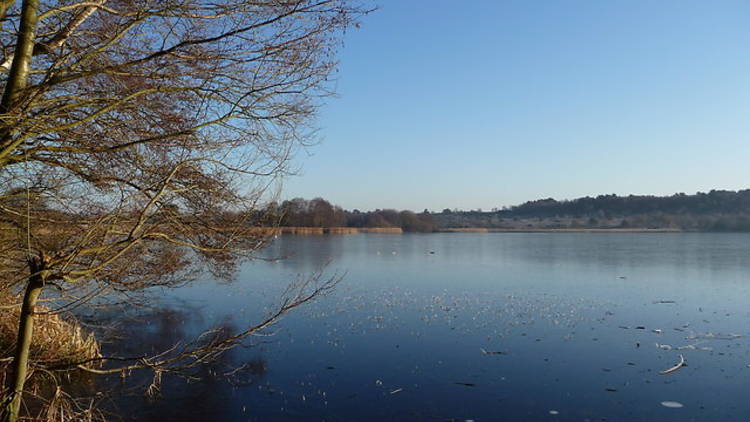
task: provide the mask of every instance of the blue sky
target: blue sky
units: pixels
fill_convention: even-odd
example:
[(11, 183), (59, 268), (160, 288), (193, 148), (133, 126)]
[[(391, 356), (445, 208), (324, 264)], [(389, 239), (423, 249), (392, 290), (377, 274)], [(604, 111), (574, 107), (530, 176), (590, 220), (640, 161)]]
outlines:
[(365, 17), (360, 28), (346, 34), (336, 86), (339, 97), (328, 100), (319, 117), (321, 143), (297, 155), (295, 162), (301, 174), (286, 180), (283, 197), (323, 197), (348, 209), (488, 209), (544, 197), (563, 199), (606, 193), (629, 194), (664, 194), (750, 187), (750, 1), (629, 0), (583, 1), (512, 1), (382, 0), (378, 11)]

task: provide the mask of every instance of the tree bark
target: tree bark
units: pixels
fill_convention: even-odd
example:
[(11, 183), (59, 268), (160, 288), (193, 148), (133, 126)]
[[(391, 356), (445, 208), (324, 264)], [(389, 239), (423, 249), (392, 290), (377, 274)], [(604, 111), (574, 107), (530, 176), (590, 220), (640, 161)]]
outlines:
[[(0, 114), (8, 114), (16, 104), (21, 91), (27, 86), (35, 42), (35, 34), (38, 18), (39, 0), (24, 0), (21, 9), (21, 16), (13, 59), (0, 103)], [(9, 154), (18, 146), (19, 142), (14, 142), (12, 138), (12, 128), (5, 123), (0, 128), (0, 158)], [(7, 12), (7, 7), (13, 3), (2, 2), (0, 7), (6, 8), (3, 13)]]
[(16, 100), (21, 90), (26, 87), (35, 41), (35, 34), (37, 22), (37, 14), (39, 7), (39, 0), (24, 0), (22, 5), (21, 16), (17, 40), (14, 52), (13, 60), (1, 101), (0, 102), (0, 112), (5, 113), (9, 112)]
[(26, 288), (19, 320), (18, 336), (9, 386), (9, 393), (4, 399), (1, 422), (14, 422), (18, 420), (24, 385), (27, 377), (29, 354), (33, 335), (34, 319), (34, 313), (38, 298), (45, 284), (43, 262), (30, 261), (30, 268), (31, 274)]

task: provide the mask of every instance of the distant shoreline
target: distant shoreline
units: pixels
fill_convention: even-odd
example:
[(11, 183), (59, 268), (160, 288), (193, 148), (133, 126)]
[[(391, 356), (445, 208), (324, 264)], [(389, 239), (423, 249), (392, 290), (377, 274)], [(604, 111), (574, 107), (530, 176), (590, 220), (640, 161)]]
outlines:
[(516, 229), (494, 228), (445, 228), (437, 230), (435, 232), (462, 233), (677, 233), (684, 232), (684, 230), (673, 228), (655, 228), (651, 229), (647, 228), (570, 228), (548, 229), (540, 228)]
[[(685, 231), (680, 229), (672, 228), (565, 228), (554, 229), (532, 228), (522, 229), (500, 228), (442, 228), (429, 233), (680, 233)], [(388, 234), (399, 234), (408, 233), (397, 227), (276, 227), (278, 228), (267, 228), (276, 235), (314, 235), (337, 234), (354, 234), (365, 233)]]
[(267, 228), (277, 235), (289, 234), (296, 235), (311, 235), (334, 234), (346, 234), (369, 233), (400, 234), (404, 231), (399, 227), (311, 227), (289, 226), (280, 226), (282, 227)]

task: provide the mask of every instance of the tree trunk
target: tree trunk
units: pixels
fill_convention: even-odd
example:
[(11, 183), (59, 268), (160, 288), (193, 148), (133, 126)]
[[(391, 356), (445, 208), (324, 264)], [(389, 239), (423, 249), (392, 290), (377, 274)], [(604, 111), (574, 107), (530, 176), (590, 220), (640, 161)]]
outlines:
[(0, 102), (0, 110), (4, 113), (8, 113), (16, 101), (22, 89), (26, 87), (32, 59), (35, 42), (35, 33), (37, 22), (37, 13), (39, 6), (39, 0), (24, 0), (21, 11), (21, 16), (13, 59), (3, 94), (2, 100)]
[[(39, 0), (24, 0), (22, 4), (20, 21), (13, 59), (7, 78), (0, 103), (0, 114), (6, 114), (11, 112), (23, 90), (27, 86), (35, 42), (35, 34), (38, 18)], [(20, 144), (21, 140), (13, 140), (11, 126), (3, 123), (0, 127), (0, 158), (7, 156)], [(5, 14), (14, 1), (0, 0), (0, 12)]]
[(2, 416), (2, 422), (14, 422), (18, 420), (24, 385), (27, 377), (29, 353), (33, 334), (34, 313), (38, 298), (44, 286), (44, 272), (43, 265), (35, 262), (30, 262), (31, 274), (25, 292), (19, 322), (18, 336), (9, 386), (9, 391), (3, 403)]

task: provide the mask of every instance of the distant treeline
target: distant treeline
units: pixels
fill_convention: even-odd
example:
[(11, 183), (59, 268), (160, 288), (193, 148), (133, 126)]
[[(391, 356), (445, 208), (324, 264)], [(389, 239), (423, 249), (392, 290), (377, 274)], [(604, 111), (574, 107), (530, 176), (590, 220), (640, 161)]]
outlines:
[(519, 205), (490, 211), (465, 211), (445, 209), (441, 212), (430, 212), (426, 210), (420, 213), (387, 209), (363, 212), (358, 210), (348, 211), (321, 198), (309, 200), (298, 198), (270, 205), (268, 210), (270, 215), (275, 215), (282, 226), (305, 227), (399, 227), (406, 232), (428, 232), (450, 228), (488, 228), (518, 230), (531, 229), (596, 229), (619, 228), (645, 229), (666, 228), (696, 231), (750, 231), (750, 189), (737, 191), (713, 190), (707, 193), (699, 192), (693, 195), (681, 193), (663, 197), (638, 195), (618, 196), (613, 194), (559, 201), (551, 198), (529, 201)]
[(389, 209), (362, 212), (358, 210), (349, 211), (336, 206), (321, 198), (310, 199), (296, 198), (291, 200), (284, 201), (280, 204), (271, 204), (268, 211), (270, 215), (277, 215), (280, 226), (295, 227), (397, 227), (407, 232), (432, 232), (437, 228), (434, 221), (433, 215), (428, 212), (420, 213), (415, 213), (411, 211), (400, 211)]
[(519, 205), (489, 212), (446, 210), (436, 215), (439, 227), (550, 228), (672, 228), (702, 231), (750, 231), (750, 190), (731, 191), (713, 190), (707, 193), (699, 192), (693, 195), (678, 193), (671, 196), (648, 196), (640, 195), (618, 196), (613, 194), (559, 201), (551, 198), (529, 201)]
[(698, 215), (736, 213), (746, 213), (750, 211), (750, 189), (738, 191), (713, 190), (707, 193), (699, 192), (693, 195), (678, 193), (671, 196), (636, 196), (600, 195), (596, 197), (585, 197), (572, 200), (558, 201), (550, 198), (527, 202), (501, 211), (502, 214), (517, 216), (526, 216), (541, 217), (579, 215), (591, 215), (601, 213), (605, 213), (622, 216), (655, 212), (671, 214), (694, 214)]

